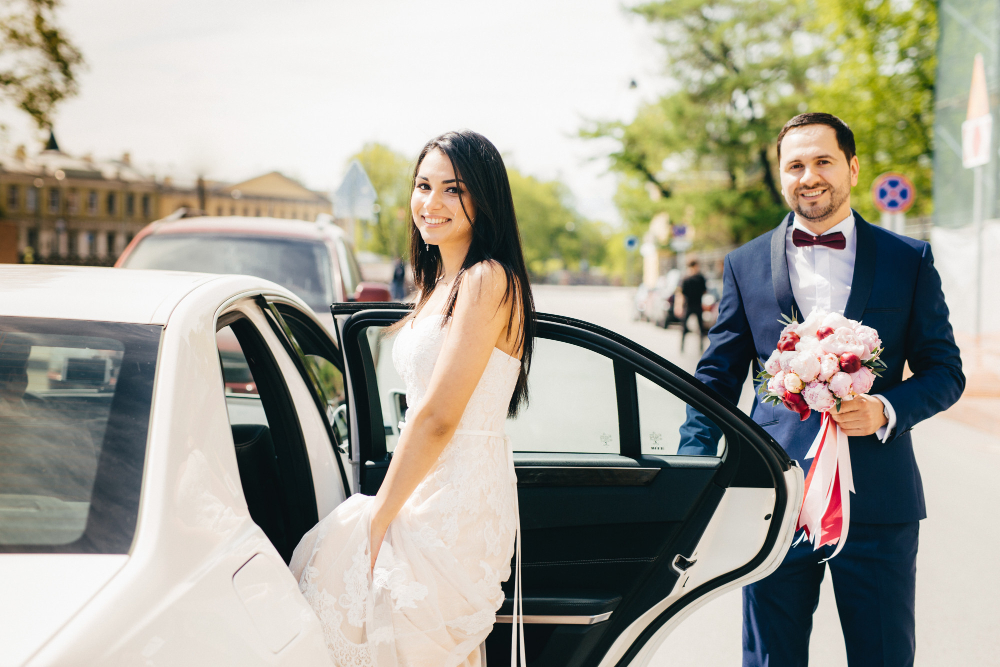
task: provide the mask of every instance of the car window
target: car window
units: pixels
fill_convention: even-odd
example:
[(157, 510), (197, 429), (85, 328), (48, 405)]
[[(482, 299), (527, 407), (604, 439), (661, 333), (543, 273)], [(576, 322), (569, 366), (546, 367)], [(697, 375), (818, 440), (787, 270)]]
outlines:
[(289, 289), (315, 310), (326, 310), (335, 299), (333, 290), (331, 262), (326, 245), (319, 241), (273, 237), (223, 235), (215, 234), (162, 234), (145, 237), (125, 260), (123, 267), (133, 269), (160, 269), (225, 274), (245, 274), (269, 280)]
[(614, 365), (611, 359), (596, 352), (566, 342), (536, 337), (528, 381), (528, 405), (523, 407), (515, 419), (507, 419), (506, 431), (512, 440), (515, 451), (620, 454), (620, 443)]
[(0, 552), (127, 553), (133, 538), (138, 509), (154, 374), (161, 327), (110, 323), (26, 318), (0, 318)]
[[(677, 455), (681, 437), (680, 432), (687, 419), (688, 411), (695, 411), (705, 423), (710, 421), (701, 413), (696, 411), (678, 396), (641, 374), (636, 374), (636, 383), (640, 428), (640, 450), (643, 455)], [(718, 435), (722, 431), (717, 428), (717, 435), (713, 440), (712, 444), (697, 451), (686, 451), (682, 453), (720, 457), (726, 442)]]
[(338, 239), (336, 243), (344, 289), (347, 298), (352, 298), (356, 291), (359, 283), (362, 282), (362, 276), (360, 268), (352, 249), (345, 241)]

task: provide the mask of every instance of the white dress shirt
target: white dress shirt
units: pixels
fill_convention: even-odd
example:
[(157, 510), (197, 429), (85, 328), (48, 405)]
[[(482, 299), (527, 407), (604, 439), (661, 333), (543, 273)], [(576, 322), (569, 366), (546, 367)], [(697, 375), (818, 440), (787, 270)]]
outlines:
[[(801, 317), (805, 317), (815, 309), (844, 314), (852, 286), (857, 245), (855, 218), (851, 215), (828, 230), (824, 235), (840, 232), (844, 235), (846, 243), (844, 250), (837, 250), (820, 245), (796, 247), (792, 238), (794, 229), (799, 229), (808, 234), (816, 236), (796, 219), (786, 230), (786, 260), (792, 292), (801, 312)], [(896, 418), (894, 410), (888, 400), (881, 395), (873, 395), (885, 405), (889, 422), (875, 433), (884, 443), (895, 426)]]

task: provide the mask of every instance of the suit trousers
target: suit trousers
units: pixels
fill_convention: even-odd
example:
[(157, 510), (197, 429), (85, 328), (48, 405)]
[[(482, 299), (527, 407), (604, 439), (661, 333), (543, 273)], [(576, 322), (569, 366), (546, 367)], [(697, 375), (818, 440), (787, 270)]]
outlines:
[(862, 524), (852, 522), (844, 549), (828, 563), (820, 562), (831, 555), (835, 547), (831, 546), (815, 550), (808, 541), (791, 548), (779, 568), (770, 576), (743, 588), (743, 667), (804, 667), (808, 664), (809, 644), (813, 614), (818, 605), (821, 582), (829, 565), (850, 667), (900, 667), (913, 665), (915, 650), (915, 584), (919, 523), (885, 524)]

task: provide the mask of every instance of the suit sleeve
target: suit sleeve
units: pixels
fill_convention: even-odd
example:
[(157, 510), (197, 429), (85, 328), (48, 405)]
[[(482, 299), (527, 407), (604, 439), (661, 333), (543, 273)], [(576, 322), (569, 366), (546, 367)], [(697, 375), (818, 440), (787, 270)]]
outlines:
[(894, 387), (881, 393), (891, 402), (897, 417), (894, 437), (906, 432), (916, 424), (950, 407), (960, 398), (965, 386), (959, 349), (955, 342), (939, 274), (934, 266), (931, 248), (927, 245), (922, 256), (906, 339), (906, 358), (913, 375)]
[[(741, 295), (730, 260), (727, 255), (724, 265), (723, 296), (720, 303), (718, 320), (709, 333), (710, 346), (698, 364), (695, 377), (713, 389), (735, 405), (739, 399), (743, 384), (755, 354), (752, 335)], [(685, 422), (680, 429), (680, 442), (678, 454), (715, 456), (722, 432), (713, 422), (692, 406), (688, 405)]]

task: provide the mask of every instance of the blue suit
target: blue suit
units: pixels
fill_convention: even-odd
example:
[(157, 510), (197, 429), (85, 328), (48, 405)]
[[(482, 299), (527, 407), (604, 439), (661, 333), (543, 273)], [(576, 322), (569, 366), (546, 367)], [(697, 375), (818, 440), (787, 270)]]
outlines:
[[(884, 395), (896, 412), (896, 427), (885, 444), (874, 435), (849, 438), (856, 494), (851, 495), (851, 526), (848, 540), (839, 556), (830, 562), (850, 664), (913, 664), (913, 605), (918, 522), (926, 516), (922, 484), (909, 433), (913, 426), (956, 403), (966, 384), (930, 246), (925, 242), (901, 236), (867, 223), (855, 212), (857, 247), (853, 279), (844, 315), (876, 329), (885, 346), (881, 359), (888, 365), (869, 393)], [(724, 288), (717, 322), (709, 334), (710, 345), (697, 367), (696, 377), (736, 404), (749, 369), (757, 372), (776, 347), (781, 330), (780, 316), (801, 313), (794, 301), (785, 256), (786, 230), (793, 220), (790, 213), (777, 228), (730, 253), (725, 259)], [(805, 544), (791, 549), (782, 566), (771, 577), (744, 588), (744, 664), (774, 667), (806, 664), (812, 611), (816, 607), (824, 566), (819, 562), (833, 551)], [(762, 403), (758, 395), (750, 415), (797, 461), (807, 475), (811, 461), (803, 459), (819, 429), (820, 415), (815, 413), (805, 422), (786, 408)], [(714, 454), (720, 434), (713, 424), (689, 408), (678, 453)], [(904, 363), (908, 363), (913, 375), (903, 381)]]

